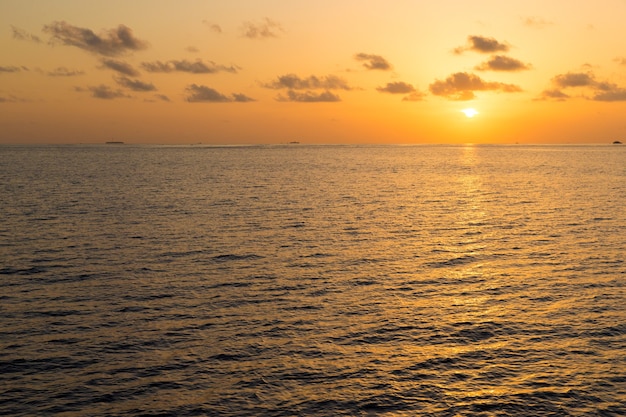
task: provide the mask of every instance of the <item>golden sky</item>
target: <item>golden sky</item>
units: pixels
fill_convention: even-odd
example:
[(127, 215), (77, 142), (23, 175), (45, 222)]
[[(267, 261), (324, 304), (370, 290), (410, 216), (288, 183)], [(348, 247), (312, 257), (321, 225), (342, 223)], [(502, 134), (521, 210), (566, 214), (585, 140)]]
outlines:
[(310, 143), (606, 143), (626, 139), (626, 0), (512, 0), (436, 1), (402, 0), (281, 0), (181, 1), (159, 0), (108, 1), (84, 0), (0, 0), (0, 143), (99, 143), (117, 139), (128, 143), (235, 144), (303, 142)]

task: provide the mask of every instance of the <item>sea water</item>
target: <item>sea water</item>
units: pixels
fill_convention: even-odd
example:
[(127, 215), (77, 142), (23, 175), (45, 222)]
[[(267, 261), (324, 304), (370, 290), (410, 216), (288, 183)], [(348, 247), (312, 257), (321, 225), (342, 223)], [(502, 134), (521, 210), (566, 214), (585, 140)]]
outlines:
[(288, 416), (303, 415), (476, 416), (613, 416), (626, 415), (626, 147), (617, 146), (316, 146), (298, 145), (233, 147), (183, 146), (78, 145), (74, 146), (0, 146), (0, 415)]

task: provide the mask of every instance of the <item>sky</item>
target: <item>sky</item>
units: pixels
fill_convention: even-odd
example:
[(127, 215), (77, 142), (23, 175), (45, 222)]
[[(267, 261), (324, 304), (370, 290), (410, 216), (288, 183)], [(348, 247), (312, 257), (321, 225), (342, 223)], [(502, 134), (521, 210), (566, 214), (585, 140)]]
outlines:
[(183, 0), (0, 0), (0, 143), (102, 143), (106, 141), (163, 144), (190, 144), (359, 143), (401, 144), (422, 143), (610, 143), (615, 140), (626, 142), (626, 0), (475, 0), (471, 1), (347, 0)]

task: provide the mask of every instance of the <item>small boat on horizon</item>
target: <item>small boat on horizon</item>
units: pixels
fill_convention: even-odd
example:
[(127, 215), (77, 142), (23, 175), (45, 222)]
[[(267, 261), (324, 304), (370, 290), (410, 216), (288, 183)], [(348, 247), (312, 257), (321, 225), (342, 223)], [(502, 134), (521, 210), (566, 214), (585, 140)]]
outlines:
[(106, 142), (105, 143), (105, 144), (110, 145), (122, 145), (125, 143), (122, 141), (108, 141)]
[(621, 144), (623, 143), (617, 140), (612, 142), (614, 143), (612, 144)]

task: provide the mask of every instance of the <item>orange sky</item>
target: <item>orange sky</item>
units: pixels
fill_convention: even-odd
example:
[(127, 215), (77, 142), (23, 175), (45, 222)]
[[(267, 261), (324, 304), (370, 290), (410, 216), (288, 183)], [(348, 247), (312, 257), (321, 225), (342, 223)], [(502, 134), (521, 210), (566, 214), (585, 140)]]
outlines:
[[(626, 0), (499, 1), (320, 0), (313, 2), (286, 0), (183, 1), (155, 0), (112, 1), (40, 0), (0, 0), (0, 143), (99, 143), (116, 139), (131, 143), (195, 143), (232, 144), (301, 142), (308, 143), (606, 143), (626, 138)], [(473, 108), (479, 113), (470, 119), (461, 110)]]

